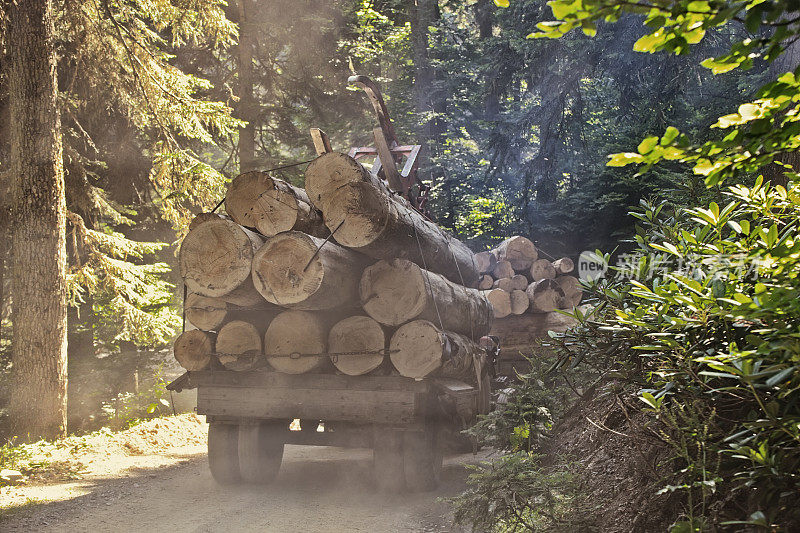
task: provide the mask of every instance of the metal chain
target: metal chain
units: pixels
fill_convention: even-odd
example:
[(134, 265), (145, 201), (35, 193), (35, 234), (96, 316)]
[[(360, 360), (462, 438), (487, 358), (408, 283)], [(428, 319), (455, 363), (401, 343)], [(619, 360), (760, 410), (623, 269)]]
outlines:
[(268, 358), (282, 358), (297, 359), (315, 357), (328, 357), (332, 358), (333, 362), (337, 362), (339, 356), (358, 356), (379, 355), (386, 356), (399, 351), (398, 349), (383, 349), (381, 350), (368, 350), (344, 352), (301, 353), (296, 352), (277, 354), (261, 354), (261, 352), (249, 351), (243, 353), (235, 354), (219, 352), (212, 352), (211, 355), (220, 356), (246, 356), (263, 355)]

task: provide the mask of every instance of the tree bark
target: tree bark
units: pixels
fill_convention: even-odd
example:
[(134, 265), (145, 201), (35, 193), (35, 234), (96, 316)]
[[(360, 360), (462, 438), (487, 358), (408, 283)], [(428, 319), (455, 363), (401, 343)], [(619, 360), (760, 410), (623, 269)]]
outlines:
[(56, 62), (54, 43), (54, 12), (49, 0), (20, 0), (9, 4), (6, 49), (8, 56), (8, 79), (11, 132), (11, 166), (14, 183), (12, 213), (13, 222), (12, 239), (13, 320), (12, 377), (9, 411), (12, 433), (31, 439), (60, 437), (66, 434), (67, 369), (66, 243), (65, 238), (66, 212), (59, 109), (57, 99)]
[(465, 287), (451, 282), (442, 275), (427, 271), (410, 261), (404, 259), (380, 260), (365, 269), (359, 285), (362, 306), (369, 315), (380, 323), (390, 326), (397, 326), (415, 319), (429, 320), (446, 330), (460, 333), (478, 339), (489, 331), (493, 317), (491, 306), (486, 298), (479, 290)]
[[(378, 352), (387, 348), (387, 338), (385, 332), (378, 322), (369, 317), (363, 316), (351, 316), (335, 324), (331, 329), (328, 336), (328, 352), (333, 353), (370, 351)], [(331, 356), (331, 360), (336, 368), (345, 374), (354, 376), (366, 374), (377, 368), (383, 363), (385, 356), (380, 353), (371, 354)]]
[(475, 357), (481, 357), (484, 352), (480, 346), (466, 337), (452, 332), (443, 331), (428, 320), (415, 320), (400, 327), (392, 336), (390, 344), (390, 359), (402, 376), (418, 379), (433, 375), (458, 378), (474, 384), (477, 378), (474, 371), (473, 361)]
[[(472, 286), (479, 280), (473, 253), (462, 243), (414, 210), (403, 198), (393, 195), (381, 181), (373, 178), (359, 163), (346, 156), (334, 157), (327, 153), (310, 165), (306, 175), (306, 188), (313, 186), (317, 192), (308, 192), (313, 203), (318, 196), (324, 220), (338, 243), (376, 259), (388, 259), (399, 257), (410, 260), (428, 270), (442, 274), (451, 280), (466, 286)], [(336, 166), (330, 164), (322, 165), (323, 160), (336, 162)]]
[(256, 254), (252, 263), (252, 277), (257, 290), (270, 303), (294, 309), (315, 310), (330, 309), (347, 305), (357, 301), (357, 286), (365, 263), (364, 258), (357, 253), (330, 242), (300, 232), (292, 231), (273, 236)]
[(265, 172), (252, 171), (240, 175), (233, 180), (227, 191), (225, 202), (226, 211), (236, 223), (249, 228), (253, 228), (266, 237), (270, 237), (282, 232), (294, 230), (325, 238), (330, 233), (324, 224), (321, 213), (312, 206), (305, 191), (277, 178), (273, 178)]

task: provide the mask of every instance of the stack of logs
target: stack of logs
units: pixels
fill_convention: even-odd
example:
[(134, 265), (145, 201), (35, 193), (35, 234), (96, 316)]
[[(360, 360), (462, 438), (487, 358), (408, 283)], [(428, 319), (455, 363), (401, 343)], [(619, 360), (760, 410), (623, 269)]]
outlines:
[(493, 250), (476, 254), (476, 265), (482, 276), (478, 286), (484, 291), (493, 307), (495, 318), (490, 334), (501, 339), (501, 349), (497, 369), (499, 374), (513, 376), (515, 372), (524, 373), (529, 370), (528, 356), (542, 349), (538, 340), (547, 337), (549, 331), (563, 332), (576, 323), (572, 317), (556, 311), (560, 309), (571, 310), (580, 303), (582, 296), (581, 285), (575, 276), (569, 275), (574, 269), (574, 262), (568, 257), (552, 260), (541, 257), (533, 242), (522, 236), (515, 236), (505, 240)]
[(225, 198), (226, 215), (200, 214), (192, 223), (179, 252), (180, 270), (189, 294), (185, 302), (185, 317), (196, 329), (186, 331), (175, 341), (174, 354), (179, 363), (189, 371), (214, 368), (242, 371), (264, 368), (292, 374), (311, 372), (339, 372), (350, 375), (395, 374), (418, 379), (436, 375), (477, 381), (475, 365), (483, 353), (477, 341), (490, 331), (493, 313), (485, 292), (476, 289), (480, 276), (473, 252), (419, 213), (355, 160), (341, 153), (327, 153), (314, 160), (306, 169), (304, 190), (260, 171), (244, 173), (233, 180)]
[(582, 289), (577, 278), (568, 274), (574, 270), (574, 263), (570, 258), (565, 257), (552, 261), (540, 257), (535, 245), (528, 239), (522, 236), (514, 236), (504, 240), (496, 249), (476, 254), (476, 265), (482, 276), (477, 288), (488, 291), (487, 296), (493, 306), (495, 318), (503, 318), (512, 314), (519, 315), (526, 313), (549, 313), (559, 309), (571, 309), (579, 304), (582, 296)]

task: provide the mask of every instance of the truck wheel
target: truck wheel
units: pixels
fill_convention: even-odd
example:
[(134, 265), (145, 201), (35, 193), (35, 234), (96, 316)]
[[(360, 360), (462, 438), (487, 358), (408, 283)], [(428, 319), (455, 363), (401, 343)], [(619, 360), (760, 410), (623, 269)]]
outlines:
[(403, 443), (402, 432), (387, 430), (383, 432), (376, 432), (373, 449), (373, 471), (377, 487), (383, 492), (396, 493), (402, 492), (405, 487), (405, 483), (403, 463)]
[(271, 422), (269, 423), (251, 424), (239, 426), (238, 445), (238, 465), (242, 479), (248, 483), (263, 484), (270, 483), (277, 475), (281, 465), (284, 448), (283, 429), (288, 424)]
[(403, 442), (403, 459), (406, 484), (409, 490), (413, 492), (420, 492), (433, 490), (437, 487), (440, 480), (443, 458), (442, 452), (438, 442), (437, 433), (433, 428), (427, 428), (423, 431), (405, 431)]
[(240, 475), (238, 449), (239, 427), (231, 424), (211, 423), (209, 427), (208, 442), (208, 457), (211, 474), (215, 481), (223, 485), (237, 483), (240, 479)]

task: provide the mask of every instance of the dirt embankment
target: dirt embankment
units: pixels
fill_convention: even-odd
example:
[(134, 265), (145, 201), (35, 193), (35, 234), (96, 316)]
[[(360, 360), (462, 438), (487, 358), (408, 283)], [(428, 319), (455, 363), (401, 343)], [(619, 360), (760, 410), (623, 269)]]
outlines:
[(371, 450), (287, 446), (278, 480), (267, 486), (220, 487), (209, 475), (205, 454), (206, 424), (193, 414), (150, 421), (120, 433), (99, 432), (82, 438), (73, 437), (55, 444), (41, 445), (41, 456), (63, 467), (40, 470), (20, 485), (0, 487), (0, 530), (5, 532), (118, 531), (238, 532), (243, 531), (280, 532), (434, 532), (459, 531), (451, 526), (449, 505), (439, 499), (455, 495), (464, 489), (467, 470), (463, 465), (484, 460), (487, 454), (447, 457), (441, 485), (437, 491), (419, 494), (388, 495), (379, 493), (371, 480)]

